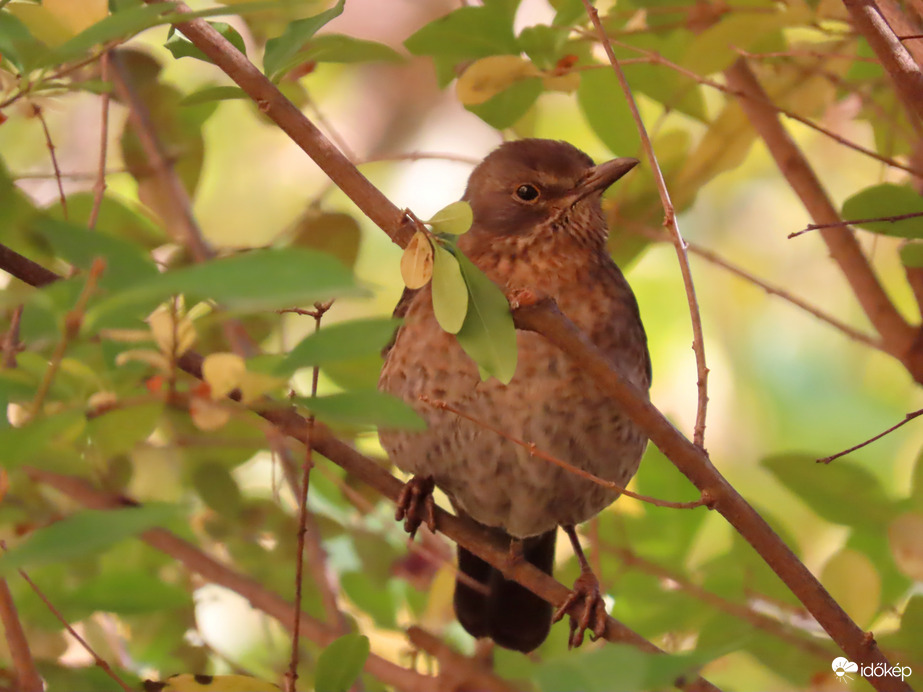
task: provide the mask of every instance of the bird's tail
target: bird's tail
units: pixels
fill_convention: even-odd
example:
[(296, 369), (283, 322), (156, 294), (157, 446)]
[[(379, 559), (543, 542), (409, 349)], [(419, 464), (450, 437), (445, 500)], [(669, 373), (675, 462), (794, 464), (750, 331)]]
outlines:
[[(552, 612), (551, 605), (516, 582), (505, 579), (501, 572), (459, 545), (458, 550), (458, 566), (461, 573), (484, 586), (487, 592), (474, 588), (461, 579), (456, 580), (454, 607), (458, 620), (473, 637), (490, 637), (500, 646), (526, 653), (535, 649), (544, 641), (550, 631)], [(523, 543), (523, 558), (547, 574), (552, 574), (557, 530), (555, 529), (541, 535), (525, 539)]]

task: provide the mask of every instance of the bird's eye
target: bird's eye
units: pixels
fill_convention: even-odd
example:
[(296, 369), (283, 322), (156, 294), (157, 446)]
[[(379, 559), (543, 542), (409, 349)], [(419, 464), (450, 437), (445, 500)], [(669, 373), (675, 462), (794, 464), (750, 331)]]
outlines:
[(529, 184), (522, 184), (516, 189), (515, 194), (518, 199), (527, 202), (534, 202), (539, 196), (539, 191), (536, 186)]

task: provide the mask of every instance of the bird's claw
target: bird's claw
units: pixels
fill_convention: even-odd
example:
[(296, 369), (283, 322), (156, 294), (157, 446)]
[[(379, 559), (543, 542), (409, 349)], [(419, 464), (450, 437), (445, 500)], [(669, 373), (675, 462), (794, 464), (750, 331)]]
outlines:
[(405, 483), (398, 497), (396, 505), (395, 518), (398, 521), (404, 520), (404, 528), (414, 539), (417, 529), (424, 522), (430, 530), (435, 533), (436, 529), (435, 514), (435, 503), (432, 495), (435, 485), (433, 476), (415, 476)]
[(590, 630), (591, 641), (594, 641), (605, 634), (607, 614), (604, 601), (599, 589), (599, 583), (595, 575), (591, 572), (583, 572), (574, 583), (573, 589), (565, 601), (556, 611), (553, 618), (552, 623), (560, 621), (575, 603), (582, 602), (583, 608), (579, 617), (570, 616), (570, 632), (568, 642), (569, 648), (579, 647), (583, 643), (586, 630)]

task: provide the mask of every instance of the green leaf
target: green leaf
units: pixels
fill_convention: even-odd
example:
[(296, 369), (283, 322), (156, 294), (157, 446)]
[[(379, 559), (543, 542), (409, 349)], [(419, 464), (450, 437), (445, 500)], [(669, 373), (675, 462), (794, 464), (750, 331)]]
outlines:
[(164, 2), (151, 5), (144, 5), (121, 10), (92, 25), (48, 54), (44, 64), (64, 63), (82, 56), (94, 46), (113, 40), (130, 37), (146, 29), (164, 23), (168, 14), (176, 7), (177, 2)]
[(596, 69), (583, 72), (577, 92), (578, 103), (591, 128), (612, 153), (623, 156), (637, 152), (640, 146), (640, 139), (627, 102), (616, 77), (611, 69)]
[(60, 441), (72, 441), (82, 434), (86, 423), (83, 413), (78, 411), (69, 411), (35, 420), (21, 427), (11, 427), (0, 429), (0, 465), (9, 470), (31, 461), (42, 452), (53, 448)]
[(544, 661), (535, 668), (535, 678), (540, 689), (555, 692), (627, 692), (644, 689), (658, 689), (672, 686), (676, 679), (691, 674), (701, 665), (700, 656), (660, 654), (641, 652), (627, 645), (617, 644)]
[(41, 59), (48, 50), (44, 44), (32, 35), (27, 26), (20, 20), (9, 12), (1, 12), (0, 17), (0, 57), (7, 60), (21, 72), (31, 71), (33, 64)]
[(348, 634), (338, 638), (323, 651), (318, 659), (314, 683), (316, 692), (346, 692), (355, 683), (359, 676), (370, 651), (369, 639), (365, 635)]
[(459, 235), (468, 231), (473, 223), (473, 211), (467, 201), (458, 201), (448, 205), (440, 210), (430, 219), (425, 223), (430, 224), (434, 233), (447, 233), (453, 235)]
[(502, 291), (463, 254), (459, 252), (456, 257), (468, 290), (468, 308), (463, 325), (457, 334), (458, 342), (469, 356), (479, 365), (485, 380), (485, 374), (495, 376), (501, 383), (508, 384), (515, 373), (517, 361), (517, 338), (508, 302)]
[[(175, 31), (175, 27), (171, 26), (165, 46), (175, 58), (190, 57), (210, 63), (214, 63), (211, 59), (190, 41), (182, 35)], [(229, 24), (221, 22), (206, 22), (243, 54), (246, 55), (246, 47), (242, 36)]]
[(163, 404), (158, 402), (113, 409), (95, 417), (88, 421), (87, 429), (93, 449), (104, 458), (108, 458), (131, 451), (137, 444), (146, 440), (153, 431), (160, 419), (163, 409)]
[(213, 299), (229, 309), (240, 311), (263, 311), (305, 304), (339, 295), (361, 293), (349, 272), (328, 255), (299, 248), (254, 250), (161, 274), (106, 299), (88, 311), (86, 322), (90, 326), (112, 311), (131, 305), (154, 304), (176, 294), (183, 294), (198, 299)]
[(275, 370), (275, 374), (288, 374), (300, 368), (322, 365), (332, 361), (348, 360), (378, 354), (393, 337), (396, 330), (400, 324), (400, 320), (388, 318), (373, 318), (356, 320), (328, 325), (309, 335), (293, 348), (285, 359)]
[(517, 55), (520, 51), (513, 30), (513, 19), (504, 8), (498, 5), (462, 7), (427, 24), (407, 39), (403, 45), (414, 55), (428, 55), (433, 57), (436, 64), (438, 81), (441, 87), (446, 86), (454, 76), (453, 68), (456, 63), (481, 57), (503, 54)]
[(169, 522), (180, 516), (182, 509), (175, 505), (153, 503), (148, 505), (112, 510), (83, 510), (55, 523), (37, 530), (22, 543), (0, 556), (0, 574), (7, 574), (18, 568), (71, 560), (102, 551), (114, 543)]
[[(96, 224), (92, 233), (103, 232), (107, 236), (129, 241), (135, 246), (140, 245), (149, 250), (165, 244), (169, 239), (160, 227), (154, 223), (141, 207), (124, 199), (110, 196), (104, 196), (99, 206)], [(90, 192), (77, 192), (67, 196), (68, 219), (64, 218), (60, 203), (48, 208), (49, 214), (59, 221), (77, 225), (86, 234), (88, 220), (94, 204), (94, 195)], [(138, 252), (136, 247), (135, 252), (147, 261), (147, 255)]]
[(508, 88), (492, 97), (486, 102), (476, 105), (466, 105), (467, 109), (496, 129), (505, 129), (512, 126), (525, 115), (535, 102), (543, 90), (542, 80), (538, 78), (528, 78), (516, 82)]
[(191, 605), (191, 596), (186, 590), (164, 581), (160, 576), (141, 569), (127, 569), (107, 572), (80, 586), (64, 598), (68, 605), (82, 607), (92, 611), (101, 611), (125, 614), (154, 613)]
[(313, 37), (298, 55), (301, 63), (311, 60), (321, 63), (344, 63), (380, 61), (389, 62), (399, 62), (403, 60), (402, 56), (387, 45), (373, 41), (358, 39), (347, 35), (331, 33)]
[(249, 100), (249, 96), (241, 88), (234, 86), (214, 86), (201, 89), (191, 93), (181, 99), (179, 105), (184, 106), (188, 106), (215, 101), (232, 100)]
[(305, 44), (316, 32), (330, 21), (340, 15), (343, 11), (345, 0), (339, 0), (335, 6), (314, 16), (292, 22), (288, 26), (282, 35), (267, 41), (263, 58), (264, 73), (274, 81), (281, 75), (286, 64), (291, 59), (303, 48)]
[(844, 202), (841, 215), (845, 221), (852, 221), (873, 218), (892, 217), (916, 213), (920, 216), (894, 221), (884, 221), (857, 223), (852, 225), (883, 235), (917, 239), (923, 238), (923, 197), (909, 186), (890, 183), (885, 183), (869, 187), (853, 195)]
[(232, 517), (240, 510), (242, 503), (241, 491), (237, 483), (227, 468), (223, 464), (212, 461), (206, 461), (197, 465), (192, 474), (192, 484), (199, 496), (206, 505), (217, 513)]
[(103, 258), (106, 262), (106, 269), (100, 280), (99, 287), (111, 291), (119, 291), (132, 285), (159, 275), (156, 265), (136, 244), (101, 231), (95, 231), (67, 222), (40, 215), (33, 220), (32, 227), (41, 236), (47, 240), (56, 254), (70, 263), (84, 270), (88, 270), (96, 258)]
[(433, 308), (436, 319), (444, 331), (456, 335), (463, 326), (469, 303), (467, 286), (462, 276), (460, 267), (454, 252), (450, 252), (437, 242), (433, 246), (435, 251), (432, 284), (432, 296)]
[[(883, 528), (897, 515), (897, 507), (886, 495), (879, 481), (868, 471), (857, 465), (841, 459), (828, 464), (820, 464), (807, 455), (790, 454), (768, 457), (761, 462), (786, 488), (800, 498), (817, 514), (828, 521), (849, 526), (866, 526), (873, 523)], [(862, 512), (857, 512), (854, 504), (843, 500), (861, 491)]]
[(318, 397), (300, 397), (293, 399), (306, 408), (320, 420), (331, 423), (352, 426), (376, 426), (386, 428), (397, 428), (411, 430), (424, 430), (426, 426), (424, 421), (412, 408), (400, 399), (376, 390), (359, 390)]
[(351, 215), (340, 212), (319, 212), (310, 208), (294, 223), (292, 235), (292, 246), (309, 248), (330, 254), (338, 259), (347, 267), (353, 268), (358, 256), (361, 238), (361, 229), (357, 220)]
[(915, 241), (908, 241), (900, 247), (899, 253), (902, 265), (909, 268), (918, 268), (923, 267), (923, 242)]
[(518, 42), (520, 47), (528, 56), (535, 65), (541, 69), (550, 69), (554, 67), (562, 48), (568, 37), (568, 33), (557, 28), (540, 24), (524, 28), (518, 36)]

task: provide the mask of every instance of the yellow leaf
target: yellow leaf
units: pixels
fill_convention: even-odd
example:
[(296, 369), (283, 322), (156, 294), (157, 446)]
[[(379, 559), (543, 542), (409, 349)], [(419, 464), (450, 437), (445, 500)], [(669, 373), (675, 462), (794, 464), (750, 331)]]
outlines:
[(239, 356), (231, 353), (214, 353), (205, 358), (202, 365), (203, 378), (208, 384), (211, 390), (212, 400), (222, 399), (239, 386), (247, 374), (245, 360)]
[(433, 249), (427, 236), (422, 231), (417, 231), (404, 251), (400, 264), (401, 275), (406, 286), (411, 289), (420, 288), (428, 283), (432, 276), (433, 266)]
[(169, 372), (169, 361), (163, 353), (150, 349), (130, 349), (119, 353), (116, 357), (116, 365), (121, 366), (129, 362), (138, 361), (154, 367), (162, 372)]
[(79, 33), (108, 16), (108, 5), (107, 0), (43, 0), (43, 5), (55, 18), (61, 24), (66, 27), (75, 35)]
[(65, 25), (45, 6), (29, 3), (13, 3), (5, 8), (23, 23), (35, 37), (52, 48), (58, 47), (74, 36), (73, 32)]
[(892, 522), (888, 529), (888, 533), (891, 550), (896, 564), (901, 571), (915, 581), (923, 581), (923, 514), (915, 513), (907, 513), (900, 516)]
[(428, 630), (441, 631), (455, 619), (452, 603), (455, 583), (455, 569), (448, 565), (443, 565), (437, 572), (429, 588), (426, 606), (420, 621), (421, 626)]
[(456, 89), (459, 100), (463, 105), (470, 106), (484, 103), (517, 82), (530, 77), (541, 76), (541, 72), (529, 61), (515, 55), (496, 55), (480, 59), (471, 64), (458, 79)]
[(194, 325), (190, 319), (186, 316), (172, 311), (164, 306), (160, 306), (147, 318), (155, 341), (163, 353), (180, 356), (192, 347), (197, 339)]
[(571, 93), (577, 90), (580, 84), (580, 72), (569, 72), (561, 75), (548, 74), (542, 77), (544, 88), (549, 91), (557, 91), (567, 93)]
[(876, 614), (880, 605), (881, 581), (874, 564), (862, 553), (845, 547), (831, 557), (822, 569), (821, 581), (833, 597), (860, 626), (867, 626)]
[(268, 392), (281, 387), (286, 383), (286, 379), (271, 376), (266, 374), (260, 373), (245, 372), (238, 385), (241, 392), (241, 402), (245, 404), (251, 403), (258, 399)]
[(190, 401), (189, 408), (190, 415), (194, 425), (201, 430), (206, 431), (212, 431), (217, 430), (224, 426), (229, 420), (232, 412), (225, 406), (220, 403), (210, 401), (201, 397), (195, 397)]

